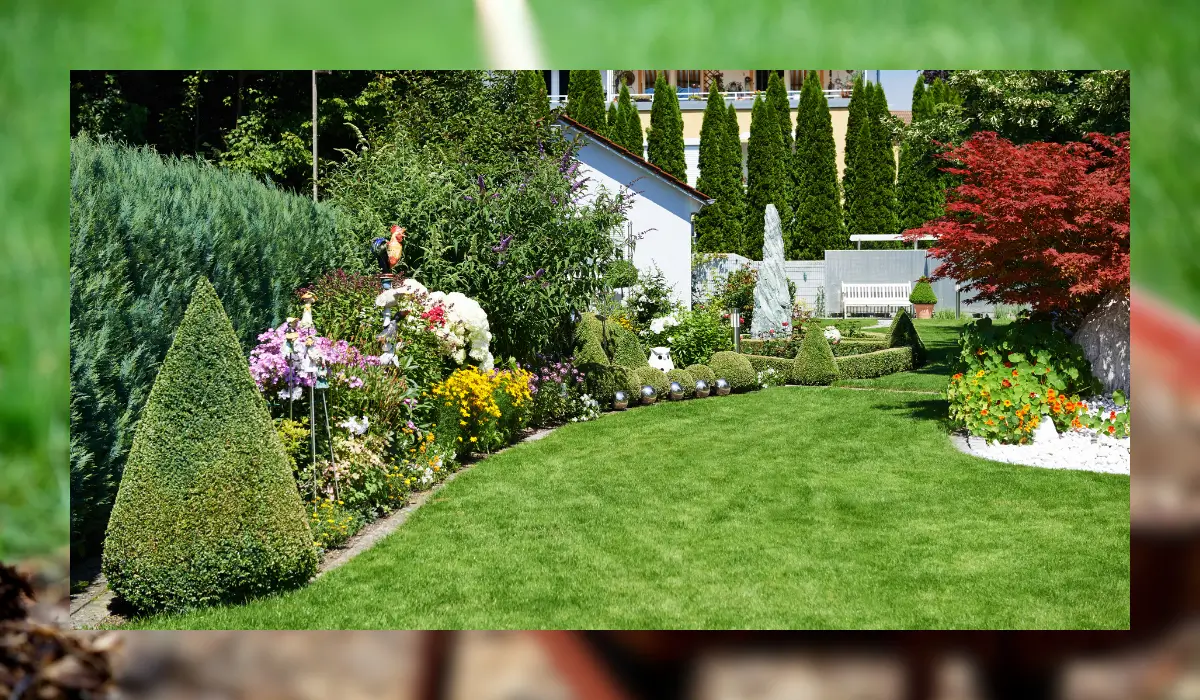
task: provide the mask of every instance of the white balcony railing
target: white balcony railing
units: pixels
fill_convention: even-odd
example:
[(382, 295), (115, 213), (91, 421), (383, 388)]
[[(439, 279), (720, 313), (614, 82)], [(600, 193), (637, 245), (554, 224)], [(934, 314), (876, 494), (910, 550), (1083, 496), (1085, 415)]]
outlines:
[[(720, 92), (726, 101), (753, 100), (757, 94), (765, 94), (765, 91), (744, 91), (740, 92)], [(835, 89), (822, 89), (826, 99), (850, 98), (851, 88), (837, 88)], [(708, 92), (676, 92), (680, 101), (706, 101), (708, 97)], [(631, 93), (631, 99), (635, 102), (651, 102), (653, 98), (653, 93)], [(550, 104), (565, 104), (567, 100), (567, 95), (549, 95)], [(799, 99), (801, 92), (797, 90), (789, 90), (787, 94), (789, 99)], [(616, 95), (612, 95), (612, 99), (616, 100)]]

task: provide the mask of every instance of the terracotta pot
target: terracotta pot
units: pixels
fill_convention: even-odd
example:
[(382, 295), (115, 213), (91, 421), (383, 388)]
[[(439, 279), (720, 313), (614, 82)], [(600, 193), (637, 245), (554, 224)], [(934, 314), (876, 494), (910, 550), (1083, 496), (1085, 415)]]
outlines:
[(917, 319), (932, 319), (935, 304), (914, 304), (914, 308)]

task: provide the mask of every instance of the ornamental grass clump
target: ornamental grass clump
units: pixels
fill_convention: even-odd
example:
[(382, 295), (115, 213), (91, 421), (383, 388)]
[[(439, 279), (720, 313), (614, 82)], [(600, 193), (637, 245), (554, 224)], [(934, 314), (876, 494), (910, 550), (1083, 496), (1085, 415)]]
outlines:
[(793, 379), (796, 383), (804, 385), (830, 385), (839, 377), (835, 357), (823, 330), (818, 325), (810, 325), (805, 333), (793, 367)]
[(316, 571), (314, 541), (285, 450), (254, 382), (232, 326), (210, 282), (201, 277), (152, 388), (131, 449), (109, 523), (102, 566), (112, 590), (140, 612), (172, 611), (233, 602), (303, 585)]
[(730, 351), (721, 351), (714, 354), (708, 364), (717, 379), (723, 378), (727, 381), (734, 392), (746, 391), (758, 388), (757, 375), (750, 362), (744, 355)]

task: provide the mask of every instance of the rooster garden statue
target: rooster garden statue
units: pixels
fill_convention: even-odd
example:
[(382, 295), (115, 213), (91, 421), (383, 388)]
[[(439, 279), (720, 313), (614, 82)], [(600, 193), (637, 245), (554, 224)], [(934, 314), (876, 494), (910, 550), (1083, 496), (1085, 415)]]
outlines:
[(402, 244), (405, 232), (405, 228), (393, 224), (390, 230), (391, 235), (390, 239), (378, 238), (374, 239), (372, 247), (375, 252), (383, 274), (390, 274), (402, 258)]

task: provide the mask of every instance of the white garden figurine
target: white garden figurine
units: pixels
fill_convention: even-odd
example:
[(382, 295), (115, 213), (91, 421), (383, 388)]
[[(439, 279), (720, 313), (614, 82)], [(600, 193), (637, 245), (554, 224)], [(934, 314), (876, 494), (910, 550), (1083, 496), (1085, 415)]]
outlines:
[(670, 352), (668, 347), (656, 347), (651, 349), (650, 355), (648, 359), (649, 365), (665, 372), (674, 369), (674, 366), (670, 356)]
[(831, 325), (826, 327), (824, 330), (824, 335), (831, 344), (838, 344), (842, 338), (840, 332), (836, 327)]

